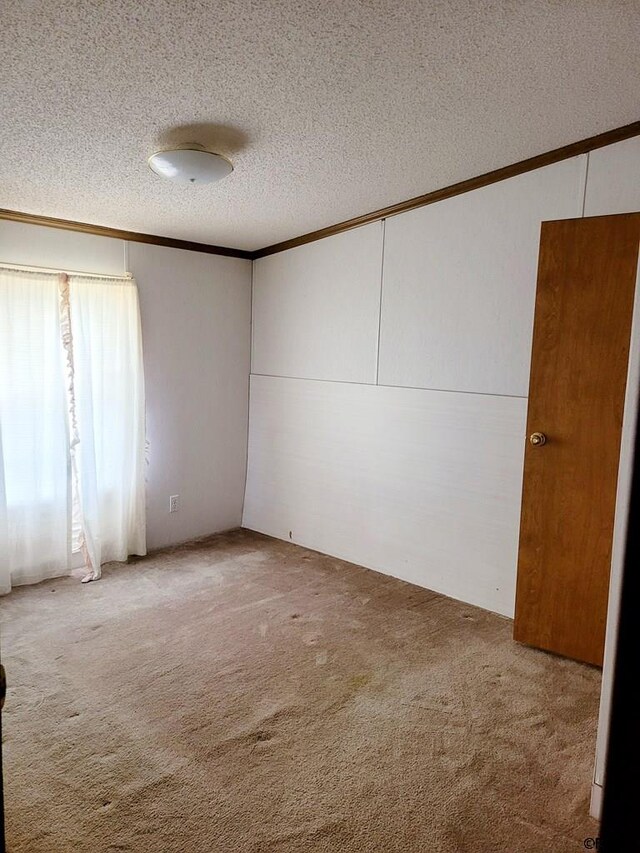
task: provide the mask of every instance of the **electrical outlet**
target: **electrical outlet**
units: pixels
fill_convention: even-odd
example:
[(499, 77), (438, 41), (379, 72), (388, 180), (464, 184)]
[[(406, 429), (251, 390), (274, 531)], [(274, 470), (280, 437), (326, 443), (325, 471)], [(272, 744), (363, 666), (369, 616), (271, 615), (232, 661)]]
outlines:
[(170, 497), (169, 513), (178, 512), (178, 507), (179, 495), (174, 495)]

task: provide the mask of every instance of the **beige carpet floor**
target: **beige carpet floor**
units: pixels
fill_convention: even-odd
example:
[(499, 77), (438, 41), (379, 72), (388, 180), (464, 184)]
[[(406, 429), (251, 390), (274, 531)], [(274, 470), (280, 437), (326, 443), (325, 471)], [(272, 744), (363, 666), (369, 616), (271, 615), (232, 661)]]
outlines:
[(100, 853), (114, 850), (141, 853), (300, 853), (308, 851), (386, 853), (579, 853), (598, 825), (587, 816), (601, 675), (598, 670), (514, 644), (511, 621), (370, 571), (247, 531), (237, 531), (155, 554), (131, 565), (107, 567), (102, 581), (84, 586), (69, 578), (15, 591), (1, 601), (3, 657), (10, 684), (3, 718), (8, 849), (13, 853)]

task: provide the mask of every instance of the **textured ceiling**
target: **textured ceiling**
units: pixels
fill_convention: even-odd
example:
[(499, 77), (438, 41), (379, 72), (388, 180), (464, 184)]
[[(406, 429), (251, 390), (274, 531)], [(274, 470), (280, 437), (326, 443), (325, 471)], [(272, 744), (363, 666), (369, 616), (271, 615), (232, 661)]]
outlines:
[[(640, 118), (640, 0), (283, 0), (100, 0), (4, 0), (0, 21), (3, 90), (0, 117), (0, 207), (191, 240), (254, 249), (406, 199)], [(201, 142), (232, 158), (236, 171), (219, 184), (194, 188), (166, 184), (149, 170), (145, 160), (156, 149), (191, 141)]]

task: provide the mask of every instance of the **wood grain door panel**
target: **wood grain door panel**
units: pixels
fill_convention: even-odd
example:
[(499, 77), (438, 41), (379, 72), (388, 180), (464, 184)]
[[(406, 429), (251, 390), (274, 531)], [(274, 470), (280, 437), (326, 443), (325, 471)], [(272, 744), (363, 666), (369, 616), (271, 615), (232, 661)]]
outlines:
[[(640, 237), (640, 213), (542, 223), (527, 424), (514, 636), (517, 641), (601, 666), (603, 657), (618, 464)], [(538, 430), (548, 438), (543, 447), (530, 445), (529, 436)]]

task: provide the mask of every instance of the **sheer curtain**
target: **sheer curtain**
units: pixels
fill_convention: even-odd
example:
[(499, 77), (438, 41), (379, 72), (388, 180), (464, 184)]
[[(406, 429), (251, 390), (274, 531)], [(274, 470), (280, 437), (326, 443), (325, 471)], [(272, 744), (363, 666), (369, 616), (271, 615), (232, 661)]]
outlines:
[(111, 278), (53, 274), (0, 267), (0, 595), (14, 586), (68, 573), (71, 566), (72, 517), (76, 523), (88, 571), (85, 580), (99, 579), (102, 562), (126, 559), (130, 553), (145, 554), (144, 442), (144, 385), (139, 307), (136, 283), (131, 277)]
[(146, 554), (144, 471), (145, 420), (144, 415), (144, 383), (140, 321), (137, 287), (133, 279), (115, 279), (80, 277), (69, 275), (69, 286), (75, 397), (75, 414), (79, 441), (73, 448), (80, 522), (90, 580), (100, 577), (100, 564), (113, 560), (126, 561), (128, 554)]
[(63, 358), (60, 334), (58, 275), (4, 270), (0, 268), (0, 444), (2, 452), (0, 459), (0, 593), (7, 593), (13, 584), (30, 583), (67, 573), (70, 561), (70, 539), (69, 446)]

